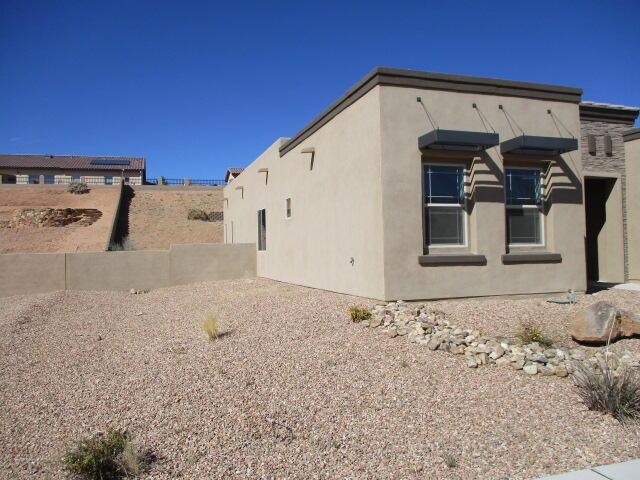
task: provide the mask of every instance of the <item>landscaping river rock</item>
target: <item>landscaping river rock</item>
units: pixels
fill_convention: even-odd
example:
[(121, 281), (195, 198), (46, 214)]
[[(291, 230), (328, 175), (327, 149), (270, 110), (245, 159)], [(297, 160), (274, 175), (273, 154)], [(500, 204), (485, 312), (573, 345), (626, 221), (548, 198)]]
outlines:
[(371, 328), (382, 328), (390, 338), (406, 337), (409, 341), (433, 350), (438, 350), (464, 356), (466, 364), (469, 368), (476, 368), (487, 365), (494, 365), (506, 367), (521, 371), (528, 375), (535, 375), (565, 377), (582, 367), (594, 370), (601, 370), (606, 364), (615, 372), (620, 373), (627, 368), (636, 368), (640, 366), (640, 358), (629, 351), (618, 352), (600, 351), (592, 355), (579, 348), (569, 349), (561, 347), (545, 347), (536, 342), (526, 344), (506, 338), (484, 336), (478, 331), (451, 324), (445, 317), (444, 313), (421, 304), (408, 304), (401, 301), (376, 306), (371, 310), (371, 318), (360, 323)]

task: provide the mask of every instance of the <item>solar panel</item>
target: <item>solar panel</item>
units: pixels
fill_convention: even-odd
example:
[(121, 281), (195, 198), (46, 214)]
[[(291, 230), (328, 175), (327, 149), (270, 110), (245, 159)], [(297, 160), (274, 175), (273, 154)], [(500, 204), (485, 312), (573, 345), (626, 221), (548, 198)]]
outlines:
[(102, 165), (119, 166), (123, 166), (130, 165), (130, 160), (114, 159), (94, 159), (90, 161), (91, 166), (92, 165)]

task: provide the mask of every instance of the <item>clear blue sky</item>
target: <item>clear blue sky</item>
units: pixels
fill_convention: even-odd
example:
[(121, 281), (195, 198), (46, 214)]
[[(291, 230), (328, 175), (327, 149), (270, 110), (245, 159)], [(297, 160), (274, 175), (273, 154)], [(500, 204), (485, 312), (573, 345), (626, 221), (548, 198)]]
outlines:
[(127, 155), (147, 157), (149, 176), (221, 178), (228, 166), (246, 166), (279, 136), (291, 136), (376, 65), (493, 77), (583, 87), (584, 99), (631, 105), (640, 105), (640, 1), (456, 1), (332, 2), (278, 1), (234, 2), (186, 1), (56, 1), (0, 0), (0, 153), (30, 153)]

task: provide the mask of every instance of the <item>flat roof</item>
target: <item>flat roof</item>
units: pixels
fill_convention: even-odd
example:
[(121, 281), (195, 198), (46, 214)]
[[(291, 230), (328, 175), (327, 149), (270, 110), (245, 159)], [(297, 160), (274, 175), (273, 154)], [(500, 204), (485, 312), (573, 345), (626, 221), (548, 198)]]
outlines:
[(636, 107), (620, 105), (589, 101), (584, 101), (580, 103), (580, 119), (583, 121), (596, 121), (608, 123), (613, 123), (633, 125), (640, 112), (640, 108)]
[(583, 90), (579, 88), (488, 78), (447, 74), (382, 67), (377, 67), (370, 72), (290, 139), (281, 146), (279, 151), (281, 156), (294, 148), (346, 108), (352, 104), (376, 86), (380, 85), (463, 92), (482, 94), (519, 97), (575, 103), (580, 103)]
[(640, 128), (633, 128), (623, 133), (623, 141), (625, 142), (640, 139)]
[(145, 170), (145, 158), (141, 157), (120, 157), (98, 156), (53, 155), (37, 154), (0, 154), (0, 168), (39, 169), (70, 170), (107, 170), (114, 171)]

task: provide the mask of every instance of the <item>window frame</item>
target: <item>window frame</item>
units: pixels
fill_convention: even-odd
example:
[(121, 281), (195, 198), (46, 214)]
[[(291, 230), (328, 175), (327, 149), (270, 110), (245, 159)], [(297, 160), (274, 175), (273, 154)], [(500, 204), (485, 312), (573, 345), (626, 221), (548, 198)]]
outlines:
[(288, 220), (292, 218), (292, 202), (291, 197), (287, 197), (285, 200), (285, 219)]
[(266, 209), (262, 208), (257, 210), (258, 227), (257, 236), (258, 234), (257, 243), (257, 251), (266, 251), (267, 247), (266, 226)]
[[(466, 164), (462, 162), (453, 162), (423, 161), (421, 165), (422, 198), (423, 248), (426, 252), (431, 249), (445, 249), (454, 248), (463, 249), (469, 247), (468, 237), (469, 223), (467, 189), (467, 177), (468, 173)], [(462, 169), (462, 203), (428, 203), (426, 200), (425, 167), (434, 166), (457, 167)], [(463, 243), (459, 244), (429, 244), (428, 239), (430, 230), (427, 225), (428, 211), (429, 208), (437, 208), (440, 207), (446, 207), (450, 208), (455, 207), (461, 209), (463, 217)]]
[[(538, 166), (504, 166), (504, 175), (505, 183), (504, 187), (505, 217), (505, 234), (508, 248), (531, 247), (546, 247), (545, 226), (545, 217), (542, 210), (544, 205), (545, 185), (543, 179), (543, 168)], [(540, 203), (532, 205), (521, 205), (509, 204), (507, 184), (508, 179), (507, 170), (533, 170), (537, 171), (539, 175), (540, 194)], [(521, 209), (537, 209), (540, 228), (540, 243), (509, 243), (509, 238), (507, 210)]]

